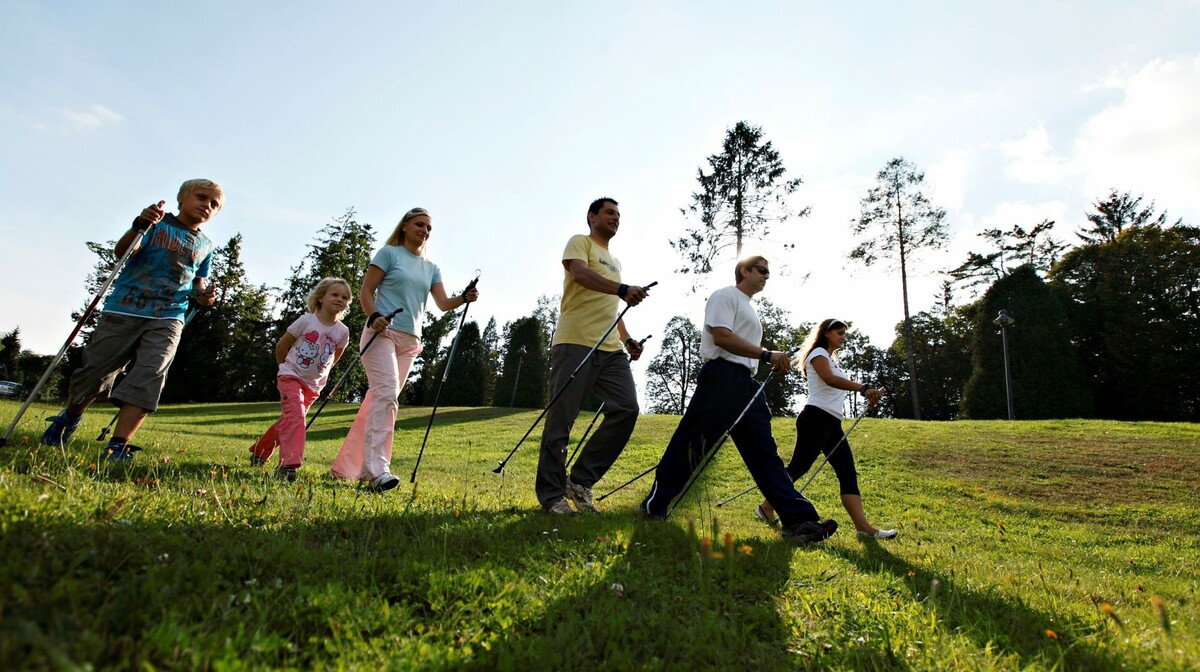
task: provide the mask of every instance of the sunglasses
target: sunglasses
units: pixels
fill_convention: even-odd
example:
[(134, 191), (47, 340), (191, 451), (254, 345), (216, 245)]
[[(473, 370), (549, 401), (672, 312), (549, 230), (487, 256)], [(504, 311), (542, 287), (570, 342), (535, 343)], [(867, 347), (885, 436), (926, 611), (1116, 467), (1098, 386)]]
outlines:
[(748, 267), (757, 270), (759, 274), (765, 275), (770, 275), (770, 270), (767, 266), (759, 265), (753, 265)]

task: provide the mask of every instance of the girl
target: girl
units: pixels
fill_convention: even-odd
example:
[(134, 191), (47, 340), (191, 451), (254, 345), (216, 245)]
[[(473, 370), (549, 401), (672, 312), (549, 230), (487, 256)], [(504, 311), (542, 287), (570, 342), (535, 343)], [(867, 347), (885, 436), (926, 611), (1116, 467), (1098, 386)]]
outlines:
[[(425, 246), (432, 230), (431, 216), (424, 208), (414, 208), (405, 213), (386, 243), (374, 257), (365, 275), (360, 292), (360, 303), (368, 318), (360, 340), (360, 347), (365, 347), (373, 332), (380, 334), (377, 342), (363, 354), (362, 361), (368, 377), (369, 389), (331, 468), (332, 476), (344, 479), (368, 481), (370, 489), (380, 492), (396, 487), (400, 480), (389, 472), (398, 398), (416, 355), (421, 352), (421, 329), (429, 295), (441, 311), (450, 311), (479, 298), (476, 288), (453, 298), (447, 297), (439, 268), (425, 257)], [(398, 308), (404, 308), (392, 321), (383, 316)]]
[(268, 461), (276, 446), (280, 446), (280, 464), (276, 475), (288, 481), (296, 480), (305, 445), (305, 419), (308, 410), (326, 384), (329, 373), (348, 345), (349, 329), (340, 321), (352, 301), (352, 289), (345, 279), (328, 277), (321, 280), (306, 298), (309, 311), (291, 324), (276, 344), (275, 355), (279, 365), (277, 381), (281, 402), (281, 416), (250, 449), (252, 465), (262, 465)]
[[(794, 482), (807, 471), (821, 452), (825, 454), (839, 481), (842, 504), (852, 519), (860, 536), (891, 540), (898, 534), (895, 530), (881, 530), (871, 525), (863, 510), (852, 451), (841, 430), (842, 410), (846, 391), (862, 392), (871, 405), (876, 405), (881, 397), (882, 391), (849, 380), (839, 365), (835, 353), (845, 340), (847, 325), (839, 319), (825, 319), (809, 336), (802, 348), (802, 359), (805, 363), (804, 374), (809, 382), (808, 402), (796, 419), (797, 435), (793, 456), (786, 469)], [(775, 521), (774, 510), (766, 500), (755, 509), (756, 516), (772, 525)]]

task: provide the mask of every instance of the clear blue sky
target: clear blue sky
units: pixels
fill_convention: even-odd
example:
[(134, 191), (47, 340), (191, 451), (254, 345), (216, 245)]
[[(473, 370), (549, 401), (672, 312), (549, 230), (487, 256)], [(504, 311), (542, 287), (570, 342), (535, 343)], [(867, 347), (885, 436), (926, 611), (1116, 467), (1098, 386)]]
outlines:
[[(27, 348), (54, 353), (71, 328), (69, 313), (86, 302), (82, 284), (94, 261), (83, 243), (115, 239), (145, 204), (173, 196), (183, 179), (209, 176), (227, 187), (228, 206), (204, 228), (218, 244), (241, 232), (250, 280), (278, 287), (322, 225), (352, 206), (384, 235), (404, 211), (418, 204), (433, 211), (435, 228), (429, 251), (454, 291), (480, 268), (482, 297), (472, 316), (504, 322), (532, 312), (538, 297), (561, 291), (559, 256), (569, 234), (585, 231), (584, 208), (597, 195), (619, 199), (624, 221), (613, 246), (631, 283), (660, 282), (651, 299), (626, 316), (633, 334), (658, 334), (673, 314), (702, 315), (703, 296), (689, 294), (668, 241), (681, 234), (697, 167), (719, 149), (725, 129), (742, 119), (763, 127), (791, 173), (805, 179), (793, 202), (814, 210), (778, 239), (799, 242), (763, 294), (789, 309), (797, 322), (839, 315), (885, 346), (902, 315), (897, 275), (846, 266), (849, 224), (876, 171), (899, 154), (926, 170), (933, 200), (946, 209), (953, 239), (947, 252), (922, 256), (910, 290), (914, 311), (931, 307), (943, 271), (980, 248), (979, 230), (1056, 219), (1058, 238), (1072, 240), (1090, 204), (1113, 187), (1140, 193), (1193, 225), (1200, 220), (1200, 2), (859, 3), (727, 2), (284, 3), (32, 2), (1, 0), (0, 10), (0, 221), (0, 333), (19, 325)], [(711, 287), (732, 275), (726, 262)]]

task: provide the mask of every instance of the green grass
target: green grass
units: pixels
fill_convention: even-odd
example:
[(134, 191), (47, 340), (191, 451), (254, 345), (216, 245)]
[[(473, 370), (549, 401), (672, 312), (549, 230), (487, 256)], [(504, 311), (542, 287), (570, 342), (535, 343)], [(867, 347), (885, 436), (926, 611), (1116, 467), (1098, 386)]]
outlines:
[[(405, 484), (382, 497), (324, 476), (356, 407), (330, 406), (314, 426), (299, 484), (283, 483), (248, 465), (246, 446), (277, 415), (276, 404), (171, 406), (150, 417), (136, 441), (146, 448), (129, 467), (96, 466), (96, 435), (111, 415), (97, 406), (66, 450), (35, 445), (51, 407), (33, 406), (0, 457), (0, 668), (261, 669), (808, 669), (1016, 670), (1195, 669), (1200, 659), (1197, 485), (1200, 480), (1200, 425), (1079, 421), (926, 423), (864, 420), (852, 436), (866, 507), (875, 523), (901, 530), (894, 542), (861, 541), (839, 505), (832, 471), (824, 470), (807, 492), (822, 514), (838, 519), (844, 530), (820, 546), (793, 548), (752, 517), (753, 494), (719, 510), (714, 504), (749, 483), (735, 450), (727, 446), (669, 523), (646, 522), (633, 513), (650, 477), (603, 501), (604, 515), (554, 519), (538, 511), (532, 489), (539, 433), (534, 433), (500, 476), (490, 472), (537, 416), (529, 410), (441, 408), (414, 490), (407, 482), (426, 425), (428, 409), (402, 409), (392, 468)], [(605, 492), (653, 465), (678, 421), (674, 416), (645, 416), (622, 458), (595, 491)], [(795, 426), (780, 419), (775, 436), (789, 453)], [(1, 402), (0, 419), (7, 427), (18, 404)]]

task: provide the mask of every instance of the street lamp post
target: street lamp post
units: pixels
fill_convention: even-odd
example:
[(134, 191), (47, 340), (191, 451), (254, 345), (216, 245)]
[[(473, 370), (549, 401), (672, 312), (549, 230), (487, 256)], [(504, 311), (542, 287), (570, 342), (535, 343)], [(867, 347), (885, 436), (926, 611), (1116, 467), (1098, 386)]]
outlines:
[(527, 347), (523, 346), (518, 350), (519, 356), (518, 364), (514, 380), (509, 406), (513, 407), (515, 400), (515, 396), (519, 379), (520, 372), (524, 357), (527, 353)]
[(1014, 325), (1016, 321), (1008, 312), (1006, 309), (1001, 309), (994, 323), (1000, 326), (1002, 335), (1002, 343), (1007, 404), (1008, 420), (1015, 420), (1010, 367), (1007, 334), (1008, 327)]

